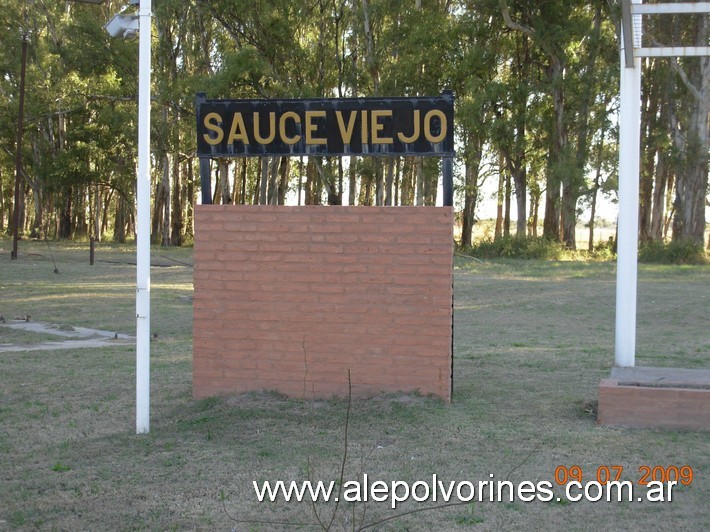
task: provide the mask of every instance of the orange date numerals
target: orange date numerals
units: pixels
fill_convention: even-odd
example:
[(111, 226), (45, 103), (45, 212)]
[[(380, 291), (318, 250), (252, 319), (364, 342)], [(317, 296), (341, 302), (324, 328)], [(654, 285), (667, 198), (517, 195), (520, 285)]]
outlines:
[(692, 467), (685, 465), (680, 467), (676, 466), (662, 466), (658, 465), (653, 467), (647, 466), (643, 466), (639, 467), (639, 473), (640, 477), (638, 481), (639, 485), (648, 485), (649, 482), (653, 481), (666, 483), (669, 482), (677, 482), (682, 485), (689, 485), (693, 482), (694, 474)]
[(583, 475), (581, 467), (575, 465), (568, 467), (562, 465), (555, 468), (554, 479), (557, 484), (561, 485), (565, 485), (573, 481), (582, 483)]
[[(694, 474), (693, 468), (687, 465), (681, 466), (657, 466), (643, 466), (638, 468), (638, 478), (636, 482), (640, 485), (647, 485), (651, 482), (660, 482), (664, 483), (673, 482), (683, 485), (689, 485), (693, 482)], [(559, 485), (565, 485), (571, 482), (582, 482), (584, 475), (582, 468), (576, 465), (568, 466), (559, 465), (554, 470), (554, 481)], [(595, 481), (601, 484), (620, 481), (624, 470), (623, 466), (617, 465), (603, 465), (596, 468), (595, 475), (590, 475), (589, 481)]]
[(598, 466), (596, 473), (596, 481), (602, 484), (605, 484), (609, 482), (616, 482), (621, 479), (621, 475), (623, 471), (623, 466), (617, 465), (612, 465), (610, 466)]

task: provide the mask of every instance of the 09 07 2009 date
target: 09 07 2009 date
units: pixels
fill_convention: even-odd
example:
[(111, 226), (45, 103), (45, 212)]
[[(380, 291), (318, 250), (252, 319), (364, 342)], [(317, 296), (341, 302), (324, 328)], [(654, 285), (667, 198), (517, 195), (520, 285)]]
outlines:
[[(585, 478), (603, 484), (620, 481), (625, 471), (624, 465), (600, 465), (590, 473), (585, 473), (582, 467), (577, 465), (566, 466), (560, 465), (555, 468), (554, 475), (554, 482), (560, 485), (565, 485), (571, 482), (582, 482)], [(645, 487), (650, 482), (659, 482), (663, 483), (674, 482), (688, 487), (693, 482), (694, 474), (693, 468), (688, 465), (677, 466), (672, 464), (667, 466), (661, 465), (644, 465), (638, 466), (634, 482)]]

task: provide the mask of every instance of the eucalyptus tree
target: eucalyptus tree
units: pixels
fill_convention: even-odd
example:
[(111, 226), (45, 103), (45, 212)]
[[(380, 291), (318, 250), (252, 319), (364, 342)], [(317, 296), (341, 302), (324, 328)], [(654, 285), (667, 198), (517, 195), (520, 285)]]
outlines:
[(529, 37), (533, 45), (537, 48), (546, 82), (545, 87), (550, 102), (549, 129), (549, 151), (546, 184), (545, 216), (543, 234), (551, 238), (560, 239), (569, 247), (574, 249), (578, 199), (586, 191), (585, 175), (591, 129), (590, 117), (601, 92), (611, 88), (600, 85), (598, 71), (607, 65), (615, 47), (611, 38), (607, 3), (600, 0), (593, 2), (511, 2), (500, 0), (501, 13), (507, 27)]
[[(127, 119), (122, 87), (123, 83), (113, 67), (116, 63), (110, 53), (95, 14), (89, 15), (86, 10), (90, 7), (61, 2), (10, 2), (7, 9), (17, 8), (7, 21), (10, 26), (23, 26), (30, 36), (27, 75), (23, 164), (26, 187), (22, 196), (32, 208), (33, 214), (29, 226), (33, 234), (69, 237), (92, 234), (97, 237), (108, 223), (107, 212), (101, 209), (102, 200), (124, 185), (126, 163), (132, 144), (124, 145)], [(17, 96), (16, 87), (8, 87), (8, 103), (13, 106)], [(2, 50), (16, 48), (4, 32)], [(12, 74), (2, 80), (9, 85), (15, 85)]]
[[(152, 226), (153, 240), (165, 244), (180, 245), (185, 237), (191, 235), (192, 206), (195, 202), (194, 163), (195, 142), (194, 137), (194, 100), (196, 92), (202, 89), (214, 72), (215, 53), (219, 39), (214, 20), (202, 4), (175, 0), (162, 0), (155, 3), (154, 16), (156, 35), (154, 50), (155, 79), (153, 93), (155, 114), (152, 135), (157, 164), (157, 175), (155, 181)], [(219, 182), (226, 203), (231, 202), (232, 196), (228, 181), (224, 175)], [(227, 168), (221, 161), (218, 170), (223, 174)]]
[[(210, 98), (278, 98), (436, 95), (446, 88), (456, 91), (457, 152), (463, 169), (458, 188), (463, 201), (463, 243), (470, 243), (482, 184), (493, 166), (503, 175), (504, 193), (517, 217), (516, 235), (536, 234), (539, 209), (544, 200), (544, 234), (575, 247), (575, 225), (582, 202), (594, 204), (597, 192), (615, 181), (610, 162), (616, 145), (613, 114), (618, 72), (617, 43), (608, 2), (490, 0), (272, 0), (265, 3), (248, 0), (154, 0), (152, 143), (156, 164), (153, 179), (153, 235), (156, 242), (178, 244), (191, 234), (197, 183), (195, 177), (194, 96), (204, 90)], [(137, 43), (131, 40), (109, 39), (101, 27), (120, 4), (112, 0), (99, 6), (67, 2), (25, 2), (9, 0), (0, 18), (3, 29), (0, 64), (5, 74), (0, 81), (0, 229), (7, 228), (12, 202), (19, 65), (20, 26), (32, 31), (28, 64), (23, 199), (27, 206), (26, 225), (40, 234), (101, 237), (112, 230), (119, 241), (131, 235), (133, 214), (137, 73)], [(674, 237), (701, 241), (707, 182), (707, 123), (710, 61), (697, 59), (649, 60), (644, 77), (641, 237), (659, 239), (673, 211)], [(440, 165), (436, 159), (352, 157), (347, 174), (341, 159), (310, 158), (303, 164), (280, 158), (215, 162), (215, 202), (283, 203), (292, 189), (308, 203), (344, 203), (347, 187), (349, 204), (434, 204)], [(707, 41), (707, 18), (695, 18), (692, 25), (673, 21), (658, 33), (702, 44)]]
[[(0, 12), (0, 28), (3, 32), (0, 36), (0, 70), (4, 73), (0, 78), (0, 215), (0, 231), (7, 229), (12, 230), (13, 211), (16, 207), (13, 200), (15, 178), (16, 130), (19, 107), (20, 66), (22, 36), (29, 30), (29, 22), (19, 2), (13, 2), (7, 4)], [(24, 213), (22, 213), (20, 227), (24, 226)]]
[(473, 227), (476, 222), (476, 211), (482, 196), (481, 188), (489, 174), (486, 158), (493, 141), (492, 131), (495, 127), (495, 114), (500, 99), (497, 67), (503, 59), (504, 41), (506, 37), (500, 30), (500, 26), (493, 23), (497, 18), (497, 2), (465, 2), (459, 6), (456, 16), (457, 30), (451, 72), (451, 88), (456, 92), (456, 124), (458, 137), (461, 145), (457, 155), (465, 167), (459, 189), (463, 197), (462, 214), (462, 227), (460, 245), (465, 246), (472, 244)]
[[(677, 240), (686, 240), (698, 245), (704, 245), (705, 219), (705, 210), (708, 194), (708, 166), (710, 158), (710, 57), (686, 58), (671, 61), (676, 74), (677, 92), (683, 97), (672, 99), (669, 109), (670, 127), (674, 146), (678, 153), (680, 163), (676, 181), (674, 206), (675, 210), (673, 222), (673, 238)], [(710, 14), (694, 17), (693, 23), (682, 27), (682, 31), (687, 31), (695, 46), (707, 46), (710, 41)]]
[[(687, 240), (703, 246), (705, 223), (705, 209), (708, 191), (708, 154), (710, 150), (710, 124), (707, 118), (710, 114), (710, 58), (684, 57), (680, 58), (650, 58), (644, 62), (642, 93), (642, 163), (641, 167), (639, 235), (642, 240), (664, 240), (671, 226), (673, 240)], [(650, 45), (685, 45), (708, 46), (710, 15), (701, 15), (665, 15), (661, 17), (649, 17), (644, 26), (644, 39)]]
[(674, 85), (674, 77), (669, 61), (665, 59), (652, 58), (646, 61), (642, 79), (641, 164), (639, 210), (639, 239), (643, 242), (652, 240), (663, 241), (669, 202), (672, 205), (672, 192), (674, 188), (675, 176), (672, 149), (672, 140), (668, 130), (671, 103), (667, 97)]
[[(316, 97), (334, 96), (336, 90), (343, 90), (349, 71), (344, 45), (347, 26), (347, 15), (345, 2), (332, 0), (317, 0), (301, 3), (280, 0), (263, 4), (217, 0), (204, 0), (201, 4), (218, 25), (223, 37), (218, 39), (213, 59), (216, 64), (214, 80), (207, 89), (211, 97), (246, 98), (260, 97), (267, 98)], [(262, 171), (255, 174), (258, 179), (258, 198), (261, 203), (284, 201), (290, 170), (290, 163), (286, 158), (276, 162), (266, 159), (260, 162)], [(340, 203), (342, 199), (342, 169), (334, 174), (325, 168), (330, 164), (319, 159), (307, 166), (307, 190), (314, 192), (306, 196), (306, 202), (320, 202), (320, 196), (316, 192), (326, 188), (329, 203)]]
[[(499, 64), (497, 75), (490, 85), (496, 93), (495, 119), (491, 132), (492, 146), (498, 153), (500, 175), (505, 177), (500, 180), (499, 201), (507, 203), (503, 220), (497, 220), (496, 228), (504, 225), (506, 236), (509, 232), (510, 220), (510, 178), (514, 181), (517, 215), (516, 236), (521, 237), (526, 235), (527, 209), (527, 176), (529, 147), (528, 136), (530, 132), (530, 117), (531, 105), (536, 98), (538, 71), (533, 62), (529, 36), (522, 32), (504, 32), (501, 47), (505, 54)], [(500, 237), (500, 230), (495, 234)]]

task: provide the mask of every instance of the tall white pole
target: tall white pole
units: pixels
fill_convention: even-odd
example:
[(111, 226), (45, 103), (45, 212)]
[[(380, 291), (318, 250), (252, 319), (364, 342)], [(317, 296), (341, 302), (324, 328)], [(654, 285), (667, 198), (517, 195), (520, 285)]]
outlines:
[(635, 365), (637, 279), (638, 229), (640, 156), (641, 90), (641, 58), (634, 57), (632, 66), (625, 61), (622, 37), (620, 85), (619, 140), (619, 204), (617, 256), (615, 353), (615, 366), (630, 367)]
[(150, 119), (151, 35), (151, 0), (140, 0), (139, 11), (139, 75), (138, 98), (138, 168), (137, 191), (137, 275), (136, 310), (136, 434), (148, 433), (150, 428), (150, 173), (151, 169), (150, 158)]

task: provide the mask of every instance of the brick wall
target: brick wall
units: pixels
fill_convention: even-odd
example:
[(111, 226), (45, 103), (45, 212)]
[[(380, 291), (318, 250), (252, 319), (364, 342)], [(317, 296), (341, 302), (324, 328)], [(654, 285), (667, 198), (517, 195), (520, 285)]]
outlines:
[(366, 397), (380, 392), (411, 391), (437, 395), (450, 401), (452, 361), (452, 208), (433, 207), (237, 206), (202, 205), (196, 209), (193, 385), (196, 399), (218, 394), (267, 389), (298, 397), (348, 396), (348, 369), (354, 397)]

